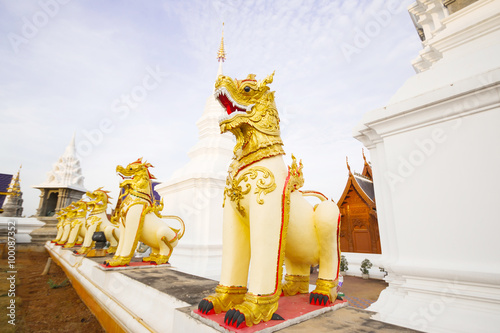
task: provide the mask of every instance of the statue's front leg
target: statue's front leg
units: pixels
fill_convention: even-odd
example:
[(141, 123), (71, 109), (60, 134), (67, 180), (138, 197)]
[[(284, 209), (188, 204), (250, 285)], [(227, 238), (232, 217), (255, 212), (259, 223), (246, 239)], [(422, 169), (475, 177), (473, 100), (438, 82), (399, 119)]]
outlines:
[(141, 219), (143, 212), (146, 208), (146, 206), (142, 204), (135, 204), (129, 208), (125, 217), (125, 221), (126, 227), (122, 230), (124, 231), (121, 236), (119, 247), (121, 246), (120, 252), (115, 255), (112, 260), (105, 261), (107, 266), (119, 266), (128, 265), (133, 255), (138, 242), (141, 230)]
[(85, 254), (89, 252), (93, 246), (93, 242), (92, 237), (94, 233), (97, 229), (99, 225), (98, 223), (93, 223), (95, 224), (90, 225), (86, 232), (84, 240), (82, 246), (77, 252), (79, 254)]
[(118, 237), (119, 231), (118, 233), (118, 228), (115, 227), (110, 225), (107, 225), (104, 229), (104, 231), (106, 238), (110, 243), (110, 245), (106, 252), (109, 253), (114, 253), (117, 251), (118, 243)]
[(71, 228), (71, 229), (67, 242), (64, 246), (64, 248), (70, 248), (74, 246), (79, 234), (80, 225), (78, 224)]
[(82, 245), (84, 241), (87, 231), (87, 229), (83, 223), (80, 226), (78, 236), (76, 241), (76, 245)]
[(60, 245), (61, 245), (65, 244), (68, 239), (71, 230), (71, 226), (68, 222), (68, 224), (64, 225), (63, 230), (63, 234), (60, 240), (55, 244)]
[(254, 200), (250, 200), (250, 226), (251, 254), (249, 282), (249, 288), (243, 302), (227, 312), (224, 320), (226, 324), (238, 327), (244, 323), (249, 327), (263, 321), (269, 321), (278, 308), (278, 302), (281, 292), (282, 267), (284, 258), (284, 243), (286, 239), (286, 229), (282, 227), (282, 205), (280, 192), (276, 191), (271, 195), (267, 195), (263, 205)]
[(64, 229), (61, 225), (57, 227), (57, 234), (55, 239), (50, 242), (54, 243), (57, 243), (61, 238), (63, 234)]
[(199, 303), (198, 310), (206, 314), (226, 311), (238, 304), (242, 303), (246, 290), (250, 258), (250, 235), (248, 226), (241, 215), (234, 207), (233, 203), (226, 203), (223, 216), (223, 249), (221, 279), (219, 285), (216, 287), (215, 294), (205, 298)]

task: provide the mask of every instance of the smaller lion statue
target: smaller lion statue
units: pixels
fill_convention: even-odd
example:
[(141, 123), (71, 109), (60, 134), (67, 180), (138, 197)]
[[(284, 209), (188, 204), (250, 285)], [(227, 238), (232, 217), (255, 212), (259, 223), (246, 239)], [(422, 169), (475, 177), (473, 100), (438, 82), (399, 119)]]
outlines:
[(87, 231), (81, 248), (75, 253), (80, 254), (85, 254), (89, 252), (93, 246), (92, 236), (95, 232), (104, 231), (106, 238), (110, 243), (110, 247), (105, 251), (108, 253), (114, 253), (117, 248), (119, 236), (118, 225), (110, 222), (106, 214), (106, 211), (110, 198), (108, 194), (110, 192), (103, 190), (102, 187), (92, 192), (87, 192), (86, 196), (91, 200), (87, 202), (87, 209), (89, 213), (85, 224)]
[[(56, 219), (57, 217), (58, 222), (56, 226), (57, 228), (57, 233), (56, 238), (51, 241), (53, 243), (57, 243), (62, 239), (64, 232), (65, 222), (67, 218), (69, 211), (69, 207), (73, 207), (70, 205), (66, 207), (61, 209), (60, 211), (55, 214)], [(68, 234), (69, 236), (69, 232), (68, 230)]]
[(80, 200), (73, 204), (75, 205), (74, 216), (71, 221), (70, 226), (71, 227), (69, 235), (64, 248), (71, 248), (77, 245), (81, 245), (84, 239), (87, 232), (87, 229), (85, 224), (87, 212), (87, 203), (82, 200)]
[[(79, 223), (78, 219), (82, 219), (83, 208), (86, 204), (81, 200), (72, 203), (62, 209), (58, 212), (57, 217), (59, 221), (57, 225), (58, 233), (56, 237), (53, 241), (58, 245), (64, 245), (68, 242), (70, 238), (71, 232), (74, 226)], [(75, 237), (75, 241), (79, 241), (79, 237)]]
[[(125, 167), (118, 165), (116, 169), (117, 173), (124, 179), (120, 184), (122, 191), (119, 201), (123, 198), (120, 205), (117, 218), (119, 223), (120, 237), (117, 250), (113, 259), (105, 261), (106, 266), (117, 266), (128, 265), (133, 255), (139, 241), (151, 247), (151, 255), (143, 258), (143, 262), (150, 262), (154, 264), (162, 264), (167, 263), (175, 247), (184, 234), (185, 228), (183, 220), (179, 217), (172, 215), (165, 216), (160, 214), (163, 208), (163, 201), (158, 205), (154, 201), (152, 181), (155, 177), (149, 172), (149, 168), (154, 166), (139, 159)], [(168, 219), (176, 219), (180, 224), (180, 229), (174, 229), (167, 224)]]

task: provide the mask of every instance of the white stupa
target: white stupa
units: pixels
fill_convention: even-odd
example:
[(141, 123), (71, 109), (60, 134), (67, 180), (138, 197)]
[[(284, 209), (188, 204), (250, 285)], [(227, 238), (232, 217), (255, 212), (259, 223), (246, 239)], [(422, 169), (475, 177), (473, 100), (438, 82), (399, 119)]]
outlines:
[[(220, 134), (218, 122), (224, 110), (212, 94), (208, 97), (203, 114), (196, 124), (199, 131), (199, 140), (188, 153), (190, 160), (185, 166), (175, 172), (169, 180), (159, 185), (155, 189), (162, 196), (165, 206), (163, 213), (178, 215), (186, 222), (186, 232), (183, 239), (177, 246), (171, 260), (172, 265), (185, 272), (202, 276), (217, 278), (221, 271), (222, 248), (222, 211), (223, 193), (229, 164), (233, 155), (233, 150), (235, 142), (231, 134)], [(222, 74), (222, 64), (225, 59), (224, 42), (222, 38), (218, 54), (219, 67), (217, 76)]]
[(386, 322), (427, 332), (496, 332), (500, 326), (500, 252), (498, 246), (499, 227), (498, 208), (500, 177), (482, 177), (490, 171), (500, 169), (500, 156), (498, 152), (500, 115), (500, 0), (447, 1), (431, 0), (418, 0), (408, 8), (422, 39), (423, 49), (412, 63), (417, 73), (406, 81), (385, 107), (368, 112), (353, 133), (370, 151), (373, 166), (382, 251), (381, 259), (373, 264), (386, 268), (388, 286), (368, 309), (376, 313), (373, 318)]
[(71, 142), (66, 148), (64, 153), (53, 166), (52, 170), (47, 175), (47, 179), (42, 183), (33, 187), (41, 190), (39, 207), (35, 216), (41, 221), (46, 223), (45, 227), (35, 230), (31, 235), (34, 243), (43, 243), (47, 240), (51, 239), (56, 235), (57, 231), (56, 227), (57, 219), (53, 216), (56, 212), (74, 202), (80, 200), (86, 191), (83, 183), (84, 179), (79, 160), (76, 155), (75, 144), (75, 135), (73, 135)]
[(83, 184), (84, 179), (81, 168), (79, 159), (76, 157), (75, 142), (75, 135), (73, 135), (71, 142), (66, 148), (64, 153), (53, 166), (52, 170), (47, 175), (46, 181), (41, 184), (33, 187), (36, 188), (66, 188), (84, 192), (86, 191)]

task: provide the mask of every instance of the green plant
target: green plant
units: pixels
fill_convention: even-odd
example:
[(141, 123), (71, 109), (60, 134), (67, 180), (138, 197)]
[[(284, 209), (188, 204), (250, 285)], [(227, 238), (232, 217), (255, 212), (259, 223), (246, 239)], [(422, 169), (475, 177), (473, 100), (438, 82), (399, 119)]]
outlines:
[(361, 264), (361, 268), (360, 269), (363, 274), (369, 274), (369, 273), (368, 269), (372, 268), (373, 265), (372, 264), (368, 259), (364, 259)]
[(343, 271), (344, 272), (348, 270), (348, 262), (345, 256), (343, 255), (341, 255), (340, 266), (340, 271)]
[(67, 285), (68, 285), (69, 282), (67, 278), (64, 280), (59, 284), (55, 283), (52, 279), (49, 279), (47, 283), (48, 283), (50, 288), (53, 289), (55, 289), (63, 287)]

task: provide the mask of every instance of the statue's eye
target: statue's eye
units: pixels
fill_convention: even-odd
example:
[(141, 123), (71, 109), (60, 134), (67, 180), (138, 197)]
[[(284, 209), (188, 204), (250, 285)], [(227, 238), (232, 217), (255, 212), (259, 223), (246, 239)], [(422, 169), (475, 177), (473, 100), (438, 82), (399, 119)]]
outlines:
[(244, 89), (245, 92), (250, 92), (251, 88), (248, 86), (247, 85)]

